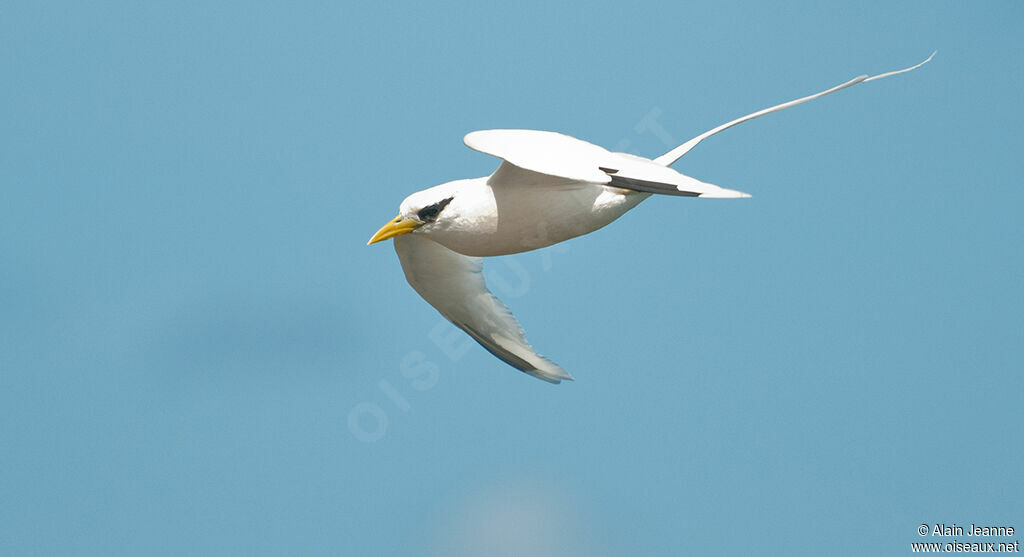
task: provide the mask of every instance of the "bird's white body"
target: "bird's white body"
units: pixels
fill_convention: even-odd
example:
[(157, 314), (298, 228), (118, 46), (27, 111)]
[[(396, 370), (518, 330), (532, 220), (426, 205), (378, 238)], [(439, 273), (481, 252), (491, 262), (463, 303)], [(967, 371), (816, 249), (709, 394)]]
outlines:
[(871, 77), (861, 76), (827, 90), (753, 113), (711, 129), (655, 159), (608, 151), (601, 147), (559, 133), (528, 130), (486, 130), (469, 133), (463, 141), (471, 148), (504, 159), (499, 168), (489, 177), (453, 181), (414, 193), (402, 202), (399, 216), (380, 229), (368, 243), (392, 238), (408, 282), (432, 306), (500, 359), (533, 376), (553, 383), (572, 378), (565, 370), (535, 352), (509, 309), (485, 287), (481, 257), (511, 254), (541, 248), (598, 230), (615, 220), (654, 193), (689, 197), (742, 198), (750, 195), (715, 186), (677, 172), (669, 166), (703, 140), (737, 124), (823, 96), (857, 84), (913, 70), (930, 60), (912, 67)]
[[(556, 187), (535, 187), (528, 185), (512, 188), (492, 187), (487, 183), (490, 176), (449, 182), (420, 192), (427, 199), (441, 199), (452, 196), (454, 200), (444, 209), (454, 217), (437, 222), (430, 234), (432, 240), (462, 255), (478, 257), (505, 255), (538, 249), (598, 230), (620, 217), (651, 194), (592, 183), (568, 181)], [(414, 206), (418, 201), (410, 196), (409, 205)]]

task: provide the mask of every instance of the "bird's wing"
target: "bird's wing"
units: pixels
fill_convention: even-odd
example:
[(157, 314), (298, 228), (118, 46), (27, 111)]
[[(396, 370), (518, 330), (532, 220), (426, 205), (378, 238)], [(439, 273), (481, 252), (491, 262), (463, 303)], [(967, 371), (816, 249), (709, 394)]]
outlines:
[(911, 71), (918, 68), (931, 60), (936, 52), (933, 52), (926, 60), (910, 67), (873, 76), (862, 75), (827, 90), (767, 108), (736, 119), (716, 127), (697, 136), (661, 156), (654, 159), (656, 163), (667, 166), (672, 164), (705, 139), (738, 124), (815, 99), (822, 97), (857, 84), (871, 81)]
[(536, 353), (528, 343), (522, 328), (506, 306), (487, 289), (483, 275), (481, 259), (462, 255), (416, 233), (395, 237), (394, 245), (408, 282), (421, 296), (451, 322), (462, 329), (491, 353), (512, 366), (533, 376), (552, 383), (574, 379), (559, 366)]
[(471, 132), (464, 137), (464, 144), (473, 149), (500, 158), (517, 167), (535, 172), (578, 182), (609, 183), (609, 177), (599, 169), (601, 162), (606, 160), (611, 153), (602, 147), (557, 132), (516, 129), (494, 129)]
[(505, 161), (487, 182), (493, 187), (532, 186), (562, 186), (582, 182), (602, 184), (643, 192), (695, 197), (749, 197), (748, 194), (723, 188), (697, 180), (648, 159), (630, 154), (611, 152), (599, 146), (559, 133), (545, 131), (510, 129), (472, 131), (464, 137), (465, 144), (475, 150), (501, 158)]

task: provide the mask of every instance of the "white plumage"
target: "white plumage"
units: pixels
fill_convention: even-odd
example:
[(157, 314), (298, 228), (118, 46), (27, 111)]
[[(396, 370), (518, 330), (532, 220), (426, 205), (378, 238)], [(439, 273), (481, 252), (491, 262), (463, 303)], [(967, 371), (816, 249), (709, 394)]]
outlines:
[(407, 234), (395, 238), (394, 244), (408, 281), (418, 293), (447, 319), (465, 331), (493, 354), (517, 368), (542, 379), (556, 383), (572, 377), (559, 366), (537, 354), (526, 341), (524, 331), (506, 306), (485, 287), (481, 258), (461, 255), (421, 235)]
[(934, 55), (912, 67), (870, 77), (860, 76), (833, 88), (744, 116), (707, 131), (653, 160), (629, 154), (611, 152), (599, 146), (555, 132), (527, 130), (487, 130), (468, 133), (463, 140), (469, 148), (504, 159), (498, 169), (489, 177), (454, 181), (414, 193), (402, 202), (399, 215), (379, 230), (368, 243), (395, 238), (395, 248), (408, 281), (424, 299), (498, 358), (533, 376), (554, 383), (573, 378), (559, 366), (536, 353), (528, 343), (522, 329), (507, 307), (487, 290), (481, 271), (481, 257), (510, 254), (542, 248), (604, 227), (654, 193), (689, 197), (740, 198), (749, 194), (709, 184), (680, 173), (668, 167), (704, 139), (740, 123), (862, 83), (916, 69), (930, 60)]

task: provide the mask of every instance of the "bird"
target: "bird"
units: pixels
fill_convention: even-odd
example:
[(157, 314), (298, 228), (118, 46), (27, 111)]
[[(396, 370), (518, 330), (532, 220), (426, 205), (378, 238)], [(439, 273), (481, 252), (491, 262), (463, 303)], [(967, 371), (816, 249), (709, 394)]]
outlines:
[(406, 278), (414, 290), (437, 311), (499, 359), (525, 373), (553, 384), (574, 378), (560, 366), (536, 352), (529, 343), (522, 328), (507, 306), (487, 289), (482, 271), (482, 258), (518, 253), (538, 249), (593, 232), (617, 219), (652, 195), (710, 198), (745, 198), (751, 195), (698, 180), (673, 170), (670, 166), (705, 139), (744, 122), (840, 91), (846, 88), (918, 69), (934, 57), (935, 51), (927, 59), (911, 67), (871, 76), (862, 75), (826, 90), (754, 112), (710, 129), (654, 159), (608, 150), (588, 142), (556, 132), (519, 129), (497, 129), (474, 131), (464, 137), (465, 146), (503, 160), (491, 176), (451, 181), (413, 193), (401, 201), (399, 214), (378, 230), (366, 245), (391, 239)]

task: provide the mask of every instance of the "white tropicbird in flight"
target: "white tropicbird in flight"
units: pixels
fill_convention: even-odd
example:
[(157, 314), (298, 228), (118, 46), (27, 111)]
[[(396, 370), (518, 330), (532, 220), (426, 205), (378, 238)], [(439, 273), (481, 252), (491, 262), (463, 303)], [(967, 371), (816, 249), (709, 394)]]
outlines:
[(472, 149), (504, 159), (498, 169), (488, 177), (452, 181), (411, 194), (401, 203), (399, 215), (374, 234), (368, 245), (391, 238), (408, 282), (425, 300), (494, 355), (519, 370), (552, 383), (573, 379), (564, 369), (535, 352), (526, 340), (523, 330), (506, 306), (486, 288), (480, 258), (523, 252), (552, 245), (603, 228), (653, 194), (718, 198), (744, 198), (749, 194), (712, 185), (677, 172), (669, 167), (703, 140), (737, 124), (860, 84), (913, 70), (930, 61), (934, 54), (913, 67), (872, 76), (860, 76), (827, 90), (755, 112), (709, 130), (654, 159), (609, 151), (596, 145), (555, 132), (511, 129), (475, 131), (466, 135), (463, 142)]

